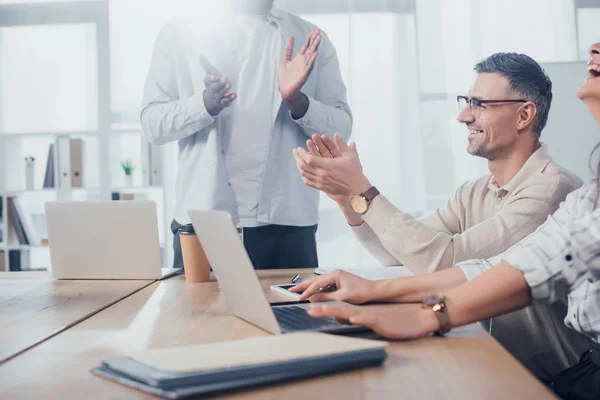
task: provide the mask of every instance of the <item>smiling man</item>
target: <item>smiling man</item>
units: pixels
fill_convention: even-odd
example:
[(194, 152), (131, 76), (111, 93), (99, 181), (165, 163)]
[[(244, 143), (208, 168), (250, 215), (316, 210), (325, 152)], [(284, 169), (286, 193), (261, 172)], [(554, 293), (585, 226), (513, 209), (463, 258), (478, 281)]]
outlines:
[(417, 274), (449, 268), (461, 261), (477, 258), (487, 258), (502, 252), (532, 232), (555, 211), (568, 194), (582, 185), (582, 181), (576, 176), (557, 165), (549, 156), (547, 146), (540, 143), (540, 135), (547, 121), (552, 99), (552, 83), (540, 65), (527, 55), (512, 53), (497, 53), (478, 63), (474, 68), (478, 75), (468, 95), (456, 97), (461, 111), (457, 119), (465, 125), (468, 142), (467, 150), (470, 154), (487, 159), (490, 174), (462, 185), (444, 207), (439, 208), (430, 215), (417, 219), (398, 209), (379, 193), (363, 173), (355, 145), (347, 146), (339, 135), (334, 136), (335, 143), (326, 136), (313, 135), (307, 143), (309, 153), (302, 148), (294, 149), (294, 155), (305, 184), (323, 191), (338, 203), (357, 237), (369, 251), (385, 265), (403, 264)]

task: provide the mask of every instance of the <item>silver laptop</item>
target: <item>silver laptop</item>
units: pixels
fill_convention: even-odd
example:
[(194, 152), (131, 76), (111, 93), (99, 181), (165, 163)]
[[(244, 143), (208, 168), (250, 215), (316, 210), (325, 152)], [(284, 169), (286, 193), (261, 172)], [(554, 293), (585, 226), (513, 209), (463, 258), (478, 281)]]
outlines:
[(311, 318), (306, 311), (311, 305), (304, 303), (295, 303), (269, 304), (252, 264), (242, 243), (229, 213), (218, 211), (198, 211), (188, 210), (189, 216), (228, 304), (234, 315), (247, 321), (273, 334), (277, 334), (298, 331), (318, 331), (332, 333), (345, 333), (363, 331), (368, 330), (364, 326), (343, 324), (332, 318)]
[(52, 272), (55, 279), (160, 279), (179, 273), (181, 269), (161, 268), (156, 206), (155, 202), (125, 201), (109, 201), (105, 202), (49, 202), (45, 204)]

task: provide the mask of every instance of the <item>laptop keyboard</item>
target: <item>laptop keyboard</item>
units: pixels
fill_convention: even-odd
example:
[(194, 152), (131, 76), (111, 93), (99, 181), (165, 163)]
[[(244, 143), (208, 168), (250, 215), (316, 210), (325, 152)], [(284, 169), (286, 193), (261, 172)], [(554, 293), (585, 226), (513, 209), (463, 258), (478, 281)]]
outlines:
[(308, 314), (306, 309), (298, 306), (287, 306), (283, 307), (273, 307), (272, 309), (277, 320), (283, 330), (290, 331), (313, 330), (321, 330), (329, 328), (340, 328), (350, 326), (339, 322), (334, 318), (314, 318), (309, 315)]

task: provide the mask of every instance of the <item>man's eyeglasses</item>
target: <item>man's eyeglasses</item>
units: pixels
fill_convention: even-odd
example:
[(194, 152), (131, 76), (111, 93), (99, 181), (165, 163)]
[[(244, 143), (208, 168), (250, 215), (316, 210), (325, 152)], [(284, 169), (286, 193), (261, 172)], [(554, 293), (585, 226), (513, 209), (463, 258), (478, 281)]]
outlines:
[(483, 100), (475, 98), (469, 98), (465, 96), (457, 96), (457, 100), (458, 106), (461, 111), (467, 106), (467, 104), (471, 106), (472, 113), (475, 118), (479, 118), (481, 114), (481, 110), (484, 109), (484, 104), (491, 103), (524, 103), (528, 100), (518, 99), (494, 100)]

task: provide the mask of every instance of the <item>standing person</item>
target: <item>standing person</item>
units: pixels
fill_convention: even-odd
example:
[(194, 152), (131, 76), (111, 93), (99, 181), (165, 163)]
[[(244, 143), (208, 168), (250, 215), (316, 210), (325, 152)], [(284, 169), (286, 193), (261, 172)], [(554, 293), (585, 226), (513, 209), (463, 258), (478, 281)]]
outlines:
[(180, 225), (189, 223), (187, 209), (225, 210), (243, 227), (243, 242), (256, 269), (318, 267), (315, 235), (318, 221), (318, 192), (305, 186), (297, 173), (293, 158), (288, 156), (293, 148), (303, 144), (312, 133), (340, 131), (345, 139), (350, 135), (352, 120), (335, 50), (327, 36), (311, 24), (274, 6), (272, 0), (228, 0), (229, 10), (218, 14), (173, 19), (165, 25), (157, 38), (145, 87), (141, 122), (147, 138), (155, 146), (177, 141), (179, 150), (175, 216), (171, 227), (174, 233), (175, 267), (183, 267), (177, 230)]

